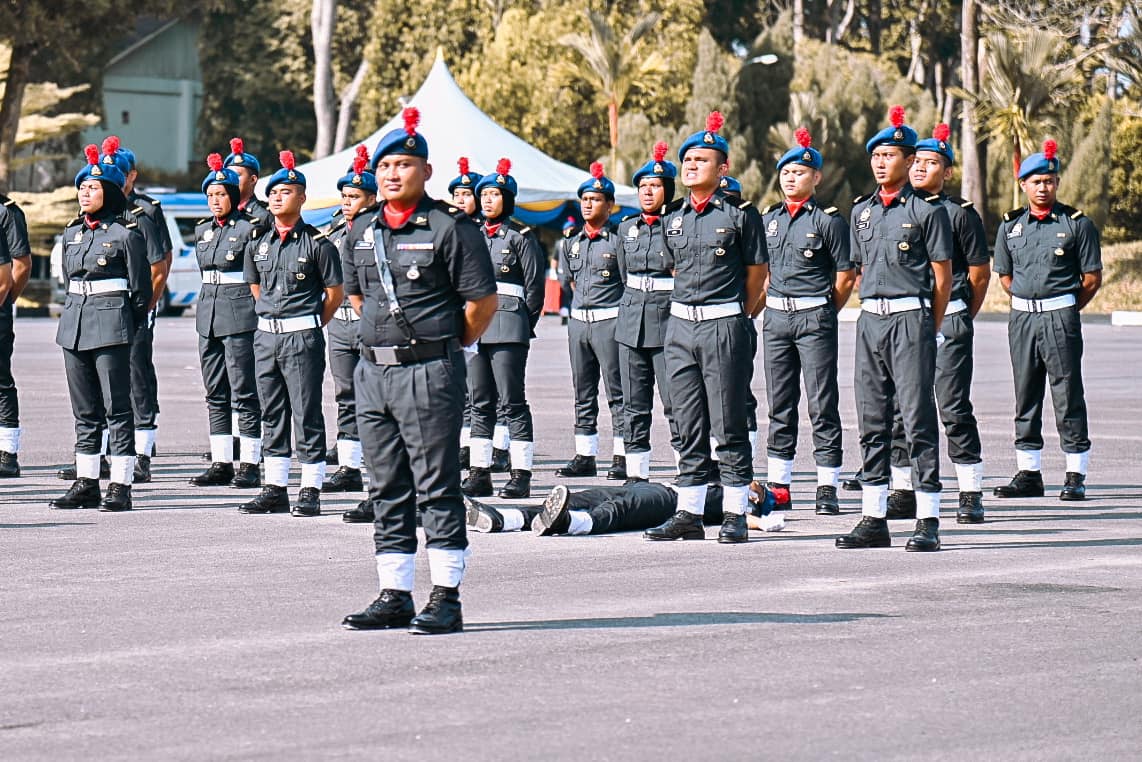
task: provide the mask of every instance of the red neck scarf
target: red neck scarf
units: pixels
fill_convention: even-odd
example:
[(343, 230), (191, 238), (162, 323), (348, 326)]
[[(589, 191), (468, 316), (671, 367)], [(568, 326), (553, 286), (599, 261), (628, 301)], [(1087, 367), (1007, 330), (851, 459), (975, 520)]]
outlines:
[(84, 222), (85, 226), (94, 231), (100, 224), (97, 218), (95, 218), (88, 214), (84, 214)]
[(215, 224), (219, 227), (225, 226), (228, 217), (215, 217), (214, 220)]
[(503, 222), (493, 224), (485, 222), (484, 228), (487, 236), (489, 238), (495, 237)]
[(660, 219), (660, 215), (654, 215), (646, 213), (642, 213), (642, 218), (647, 225), (654, 225)]
[(288, 235), (294, 227), (292, 225), (284, 226), (280, 225), (275, 220), (275, 228), (280, 237), (281, 241), (284, 243)]
[(697, 213), (701, 214), (705, 209), (713, 197), (713, 193), (700, 201), (699, 201), (692, 192), (689, 198), (690, 205)]
[(595, 240), (602, 233), (602, 228), (593, 228), (590, 224), (585, 222), (584, 224), (583, 231), (589, 240)]
[(784, 202), (788, 213), (791, 218), (795, 217), (799, 211), (808, 200), (808, 198), (800, 199), (801, 200), (788, 199)]
[(405, 209), (401, 209), (395, 206), (393, 202), (388, 202), (383, 207), (383, 215), (388, 226), (392, 229), (398, 229), (404, 226), (411, 217), (416, 208), (415, 204)]
[(1040, 212), (1035, 210), (1033, 207), (1029, 207), (1029, 211), (1030, 215), (1040, 222), (1044, 220), (1049, 216), (1051, 212), (1050, 208), (1045, 209)]
[(892, 202), (895, 199), (900, 195), (900, 190), (890, 192), (883, 189), (878, 190), (878, 194), (883, 206), (888, 207)]

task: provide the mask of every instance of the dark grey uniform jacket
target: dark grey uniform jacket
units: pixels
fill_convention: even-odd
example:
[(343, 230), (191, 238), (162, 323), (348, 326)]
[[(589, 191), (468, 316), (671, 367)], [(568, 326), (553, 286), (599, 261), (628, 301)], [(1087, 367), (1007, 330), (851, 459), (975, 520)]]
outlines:
[[(263, 232), (254, 216), (234, 210), (227, 218), (224, 226), (219, 226), (212, 217), (198, 222), (195, 233), (197, 261), (201, 270), (243, 274), (249, 243)], [(232, 335), (255, 330), (257, 322), (253, 297), (247, 282), (211, 284), (203, 282), (196, 308), (196, 329), (202, 337)]]
[(509, 219), (501, 225), (493, 237), (484, 236), (497, 282), (522, 286), (525, 296), (522, 300), (516, 296), (499, 293), (497, 310), (489, 327), (480, 340), (484, 344), (516, 343), (525, 344), (529, 343), (542, 309), (544, 294), (544, 257), (530, 228)]
[(617, 249), (619, 245), (614, 228), (608, 224), (600, 232), (597, 238), (590, 240), (583, 227), (559, 240), (556, 246), (558, 258), (560, 282), (565, 287), (574, 283), (572, 309), (588, 309), (616, 307), (620, 304), (625, 287), (619, 267)]
[(1038, 221), (1023, 207), (1005, 214), (997, 232), (994, 256), (994, 271), (999, 275), (1012, 275), (1011, 294), (1026, 299), (1041, 299), (1077, 293), (1081, 287), (1083, 273), (1102, 270), (1100, 239), (1097, 228), (1080, 210), (1058, 202), (1044, 220)]
[(930, 299), (933, 293), (934, 279), (930, 262), (951, 260), (953, 251), (953, 236), (950, 219), (938, 195), (920, 195), (909, 185), (905, 185), (886, 209), (877, 192), (856, 199), (851, 214), (851, 259), (862, 271), (859, 293), (861, 299), (917, 297)]
[(836, 207), (821, 208), (811, 197), (803, 204), (795, 218), (790, 218), (784, 202), (778, 202), (766, 208), (762, 214), (770, 262), (770, 279), (767, 295), (774, 298), (789, 297), (831, 297), (836, 272), (851, 270), (849, 229)]
[(625, 286), (627, 275), (661, 278), (673, 278), (674, 259), (672, 253), (665, 244), (661, 218), (651, 226), (639, 213), (623, 219), (618, 227), (618, 238), (621, 243), (619, 260), (620, 272), (625, 288), (621, 303), (615, 337), (618, 342), (629, 347), (655, 348), (664, 346), (666, 328), (670, 313), (671, 291), (646, 291)]

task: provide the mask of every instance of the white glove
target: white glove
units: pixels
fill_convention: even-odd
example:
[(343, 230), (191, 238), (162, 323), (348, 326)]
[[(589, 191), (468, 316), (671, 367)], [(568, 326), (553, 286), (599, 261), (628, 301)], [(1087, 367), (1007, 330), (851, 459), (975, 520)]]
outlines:
[(478, 353), (479, 344), (478, 340), (469, 345), (462, 346), (462, 350), (466, 353), (473, 355)]
[(935, 336), (936, 345), (938, 349), (946, 340), (946, 338), (941, 332), (937, 332)]

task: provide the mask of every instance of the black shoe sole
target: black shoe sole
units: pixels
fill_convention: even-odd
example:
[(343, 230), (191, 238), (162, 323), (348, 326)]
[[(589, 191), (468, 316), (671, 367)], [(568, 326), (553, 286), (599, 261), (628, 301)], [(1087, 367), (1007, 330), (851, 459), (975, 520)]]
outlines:
[(880, 541), (869, 543), (858, 543), (842, 542), (842, 538), (837, 538), (834, 545), (839, 549), (874, 549), (887, 548), (891, 547), (891, 541), (890, 537), (887, 541)]
[(1085, 501), (1086, 499), (1085, 495), (1079, 496), (1068, 496), (1064, 494), (1060, 494), (1059, 500), (1067, 502), (1078, 502)]
[(688, 534), (673, 536), (661, 536), (651, 535), (644, 531), (643, 536), (644, 540), (659, 542), (684, 541), (694, 541), (705, 540), (706, 536), (704, 531), (700, 532), (695, 531)]
[(566, 511), (570, 496), (568, 490), (560, 485), (554, 488), (544, 501), (541, 512), (532, 519), (532, 532), (538, 536), (549, 536), (551, 528), (557, 518)]
[(355, 483), (349, 484), (333, 484), (327, 483), (323, 484), (320, 491), (324, 494), (343, 492), (364, 492), (364, 487), (363, 483), (359, 484)]
[(1043, 490), (1015, 494), (1015, 493), (1006, 494), (1000, 491), (1001, 488), (996, 488), (993, 492), (993, 496), (1002, 499), (1015, 499), (1040, 498), (1045, 496), (1045, 491)]
[(99, 507), (99, 512), (124, 512), (128, 511), (133, 510), (133, 506), (131, 505), (110, 507), (101, 504)]
[(497, 494), (497, 497), (503, 499), (528, 499), (532, 496), (530, 490), (519, 492), (509, 492), (502, 488)]
[(367, 517), (350, 516), (348, 513), (342, 515), (342, 520), (344, 523), (355, 524), (370, 524), (374, 523), (375, 518), (371, 516)]
[(840, 511), (839, 506), (825, 506), (819, 505), (815, 507), (815, 515), (840, 515)]
[(459, 633), (463, 631), (463, 622), (461, 621), (452, 627), (447, 629), (435, 629), (427, 628), (419, 625), (409, 624), (408, 633), (415, 635), (441, 635)]
[(731, 537), (719, 535), (716, 541), (721, 544), (733, 544), (748, 543), (748, 537), (741, 538), (737, 537)]
[(235, 481), (230, 483), (230, 487), (234, 489), (259, 489), (263, 486), (260, 480), (252, 483), (239, 482)]
[(562, 478), (596, 478), (598, 474), (597, 470), (592, 472), (574, 473), (567, 472), (565, 469), (558, 469), (555, 476)]
[(350, 623), (344, 619), (341, 624), (343, 629), (357, 631), (375, 631), (393, 629), (404, 629), (410, 626), (412, 617), (410, 616), (407, 620), (390, 622), (381, 624)]
[(923, 547), (916, 545), (909, 541), (906, 545), (905, 550), (909, 552), (935, 552), (940, 550), (940, 543), (938, 542), (933, 546), (925, 546)]
[(93, 502), (86, 502), (74, 505), (61, 506), (54, 503), (55, 502), (49, 503), (49, 508), (56, 510), (79, 510), (96, 509), (100, 507), (101, 503), (101, 499)]
[(305, 509), (295, 507), (290, 512), (291, 516), (298, 517), (317, 517), (321, 515), (321, 512), (320, 508), (315, 510)]
[(243, 514), (250, 515), (265, 515), (290, 513), (291, 511), (290, 507), (267, 509), (255, 509), (249, 510), (239, 507), (238, 511)]
[(985, 523), (985, 517), (983, 516), (959, 515), (958, 513), (957, 518), (957, 524), (981, 524)]

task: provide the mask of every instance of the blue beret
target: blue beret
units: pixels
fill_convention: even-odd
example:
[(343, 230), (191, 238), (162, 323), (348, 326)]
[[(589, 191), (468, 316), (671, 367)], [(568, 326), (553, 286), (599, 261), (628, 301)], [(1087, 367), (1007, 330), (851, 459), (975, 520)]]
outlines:
[(613, 182), (604, 175), (602, 163), (597, 162), (593, 162), (590, 167), (591, 177), (580, 185), (577, 190), (578, 197), (582, 198), (583, 194), (587, 192), (596, 192), (600, 193), (610, 200), (614, 201), (615, 191), (615, 186)]
[(719, 190), (724, 193), (741, 194), (742, 192), (742, 187), (740, 181), (733, 177), (729, 176), (723, 176), (719, 182)]
[(132, 170), (136, 169), (136, 155), (129, 149), (121, 147), (116, 152), (116, 162), (125, 174)]
[(500, 160), (496, 168), (496, 172), (485, 175), (480, 179), (475, 188), (475, 192), (478, 196), (484, 188), (497, 188), (503, 193), (509, 194), (514, 198), (518, 192), (517, 181), (510, 175), (511, 163), (507, 158)]
[(346, 175), (339, 179), (337, 186), (339, 192), (347, 185), (357, 188), (367, 193), (377, 193), (378, 189), (377, 181), (374, 173), (367, 170), (369, 159), (369, 154), (365, 144), (359, 144), (356, 149), (355, 158)]
[(654, 177), (672, 180), (677, 177), (677, 167), (672, 163), (665, 160), (665, 155), (668, 148), (666, 142), (660, 141), (655, 144), (653, 152), (653, 158), (637, 170), (633, 176), (632, 183), (636, 188), (643, 177)]
[(372, 155), (371, 166), (375, 169), (379, 163), (380, 159), (387, 155), (406, 155), (418, 157), (427, 160), (428, 156), (428, 147), (427, 142), (423, 136), (416, 132), (420, 117), (418, 109), (414, 107), (405, 107), (402, 112), (405, 127), (392, 130), (382, 137)]
[(86, 179), (94, 179), (112, 184), (121, 190), (125, 186), (126, 176), (116, 161), (114, 154), (99, 155), (99, 149), (93, 145), (89, 145), (85, 150), (87, 162), (75, 177), (74, 184), (77, 189)]
[(224, 161), (224, 167), (228, 168), (233, 166), (244, 167), (251, 171), (254, 174), (260, 175), (260, 164), (257, 158), (252, 154), (244, 151), (244, 141), (240, 138), (232, 138), (230, 142), (231, 153), (227, 155)]
[(207, 174), (202, 183), (201, 188), (204, 195), (210, 185), (219, 185), (232, 187), (236, 189), (239, 187), (240, 179), (236, 172), (229, 168), (224, 168), (217, 170), (213, 170)]
[(1048, 174), (1058, 174), (1060, 170), (1060, 161), (1057, 157), (1057, 142), (1048, 139), (1044, 144), (1042, 152), (1033, 154), (1022, 161), (1019, 170), (1018, 179), (1022, 180), (1031, 175)]
[(295, 158), (291, 151), (281, 151), (279, 156), (282, 167), (271, 176), (266, 186), (266, 193), (270, 192), (272, 188), (279, 184), (288, 184), (299, 185), (304, 189), (306, 186), (306, 179), (304, 175), (295, 168)]
[(714, 111), (707, 118), (706, 129), (695, 133), (685, 140), (679, 149), (678, 156), (680, 161), (684, 160), (686, 152), (692, 148), (705, 148), (718, 150), (728, 157), (729, 153), (728, 141), (718, 133), (724, 122), (724, 118), (720, 112)]
[(457, 187), (463, 187), (474, 190), (483, 177), (480, 174), (470, 171), (468, 157), (460, 157), (458, 160), (458, 166), (459, 174), (448, 183), (448, 191), (451, 195)]
[(949, 141), (950, 135), (950, 129), (947, 124), (940, 123), (934, 128), (932, 137), (919, 140), (916, 145), (916, 150), (938, 153), (946, 159), (949, 165), (955, 164), (954, 151)]
[(890, 125), (874, 135), (866, 144), (866, 151), (870, 154), (878, 147), (883, 145), (914, 149), (918, 140), (918, 136), (915, 130), (904, 123), (904, 109), (900, 106), (893, 106), (890, 112)]

